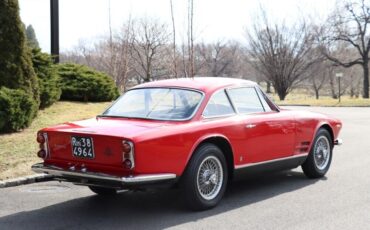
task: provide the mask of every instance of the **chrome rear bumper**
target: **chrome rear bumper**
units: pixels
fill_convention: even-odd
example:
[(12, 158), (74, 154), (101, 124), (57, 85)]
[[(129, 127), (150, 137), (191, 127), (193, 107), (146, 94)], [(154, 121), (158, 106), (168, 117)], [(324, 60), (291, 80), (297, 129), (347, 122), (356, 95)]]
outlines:
[(74, 182), (80, 184), (100, 184), (105, 185), (113, 183), (117, 185), (127, 186), (148, 183), (159, 182), (176, 179), (176, 174), (167, 173), (155, 174), (149, 174), (132, 176), (122, 177), (100, 173), (88, 172), (76, 171), (66, 170), (55, 166), (49, 165), (45, 165), (42, 163), (38, 163), (32, 166), (32, 171), (39, 173), (45, 173), (51, 175), (53, 175), (56, 179), (60, 178), (70, 182)]

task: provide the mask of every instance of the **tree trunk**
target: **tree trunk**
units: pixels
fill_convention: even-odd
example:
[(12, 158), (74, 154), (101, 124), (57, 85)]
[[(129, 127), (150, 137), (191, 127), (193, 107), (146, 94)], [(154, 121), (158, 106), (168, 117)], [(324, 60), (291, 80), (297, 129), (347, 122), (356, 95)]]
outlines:
[(351, 73), (350, 78), (350, 82), (351, 80), (350, 87), (350, 97), (353, 98), (355, 94), (355, 91), (353, 79), (353, 75)]
[(286, 96), (287, 96), (287, 92), (285, 90), (281, 89), (274, 89), (277, 91), (279, 98), (280, 101), (284, 101)]
[(270, 94), (271, 92), (271, 82), (269, 81), (265, 82), (267, 83), (267, 88), (266, 93)]
[(334, 81), (333, 76), (330, 76), (330, 80), (329, 81), (331, 93), (333, 99), (337, 99), (338, 97), (335, 91)]
[(315, 89), (315, 95), (317, 101), (319, 98), (319, 90), (317, 89)]
[(146, 74), (146, 79), (145, 77), (144, 82), (150, 82), (150, 74)]
[(369, 98), (369, 72), (368, 61), (366, 61), (364, 60), (365, 65), (364, 63), (363, 68), (364, 74), (363, 85), (363, 98)]

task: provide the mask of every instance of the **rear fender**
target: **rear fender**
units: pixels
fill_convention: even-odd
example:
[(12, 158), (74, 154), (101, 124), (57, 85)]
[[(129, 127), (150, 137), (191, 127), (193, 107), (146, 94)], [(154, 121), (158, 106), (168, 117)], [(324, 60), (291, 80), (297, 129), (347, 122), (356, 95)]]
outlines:
[(204, 141), (210, 138), (219, 137), (225, 139), (230, 145), (232, 151), (234, 154), (233, 146), (232, 146), (230, 141), (227, 137), (222, 134), (216, 133), (212, 134), (208, 134), (203, 136), (198, 139), (192, 147), (188, 155), (188, 157), (186, 161), (186, 167), (185, 166), (184, 171), (185, 169), (187, 166), (197, 147)]

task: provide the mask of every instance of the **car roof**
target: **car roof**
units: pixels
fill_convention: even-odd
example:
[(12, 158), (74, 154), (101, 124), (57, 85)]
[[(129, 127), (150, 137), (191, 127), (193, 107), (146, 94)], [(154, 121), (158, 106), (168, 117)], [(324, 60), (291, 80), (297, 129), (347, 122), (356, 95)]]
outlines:
[(206, 92), (211, 92), (217, 90), (221, 88), (231, 87), (244, 86), (253, 86), (257, 85), (255, 82), (247, 80), (234, 78), (216, 77), (195, 77), (193, 78), (182, 78), (163, 80), (155, 81), (142, 84), (135, 86), (134, 89), (137, 88), (163, 87), (189, 88)]

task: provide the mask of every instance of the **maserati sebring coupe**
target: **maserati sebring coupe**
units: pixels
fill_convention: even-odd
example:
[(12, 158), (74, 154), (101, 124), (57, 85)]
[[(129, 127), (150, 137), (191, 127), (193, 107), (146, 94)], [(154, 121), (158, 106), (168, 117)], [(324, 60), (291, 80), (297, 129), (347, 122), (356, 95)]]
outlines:
[(40, 149), (37, 154), (44, 162), (31, 166), (34, 172), (51, 174), (55, 180), (71, 182), (75, 184), (88, 186), (95, 193), (101, 195), (114, 195), (120, 190), (133, 190), (156, 186), (175, 186), (181, 189), (186, 203), (192, 208), (198, 210), (212, 208), (220, 202), (228, 183), (238, 172), (247, 171), (255, 173), (273, 169), (290, 169), (301, 166), (305, 175), (310, 178), (320, 178), (326, 174), (330, 166), (333, 154), (333, 147), (342, 143), (338, 136), (342, 126), (341, 121), (327, 115), (304, 111), (293, 111), (279, 108), (264, 93), (255, 82), (245, 80), (226, 78), (201, 77), (195, 78), (163, 80), (139, 85), (127, 91), (119, 98), (102, 114), (90, 119), (62, 124), (42, 129), (36, 134)]

